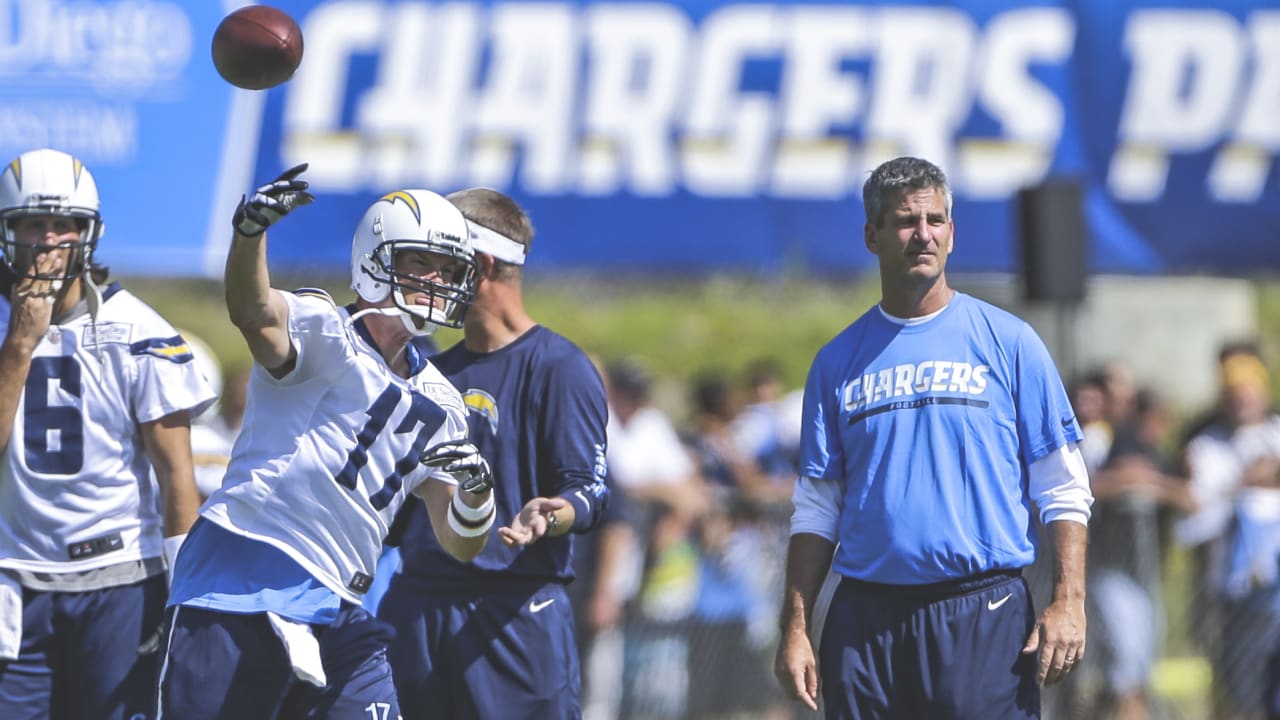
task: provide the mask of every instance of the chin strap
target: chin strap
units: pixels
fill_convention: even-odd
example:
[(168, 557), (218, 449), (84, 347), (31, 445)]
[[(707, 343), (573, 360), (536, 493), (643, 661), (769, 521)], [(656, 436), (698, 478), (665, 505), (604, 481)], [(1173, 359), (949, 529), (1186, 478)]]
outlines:
[[(400, 289), (393, 286), (391, 291), (393, 302), (401, 314), (401, 321), (412, 335), (419, 337), (432, 336), (438, 326), (429, 319), (435, 310), (422, 306), (428, 314), (424, 317), (406, 309), (409, 305), (405, 299)], [(422, 325), (419, 329), (414, 319), (421, 320)]]
[(83, 275), (77, 278), (69, 278), (67, 282), (83, 282), (84, 293), (81, 299), (63, 315), (51, 319), (53, 324), (63, 325), (77, 318), (83, 314), (88, 314), (90, 318), (90, 331), (92, 348), (96, 357), (101, 364), (105, 362), (101, 347), (101, 340), (96, 320), (101, 307), (104, 301), (102, 291), (93, 281), (90, 273), (86, 271)]
[(98, 326), (96, 320), (104, 300), (101, 290), (93, 280), (91, 272), (87, 265), (82, 277), (84, 285), (87, 290), (85, 298), (90, 319), (90, 326), (95, 354), (100, 363), (104, 363)]
[(357, 320), (367, 315), (376, 314), (391, 316), (400, 314), (399, 310), (394, 308), (375, 307), (363, 309), (351, 314), (346, 321), (347, 326), (354, 323)]
[(415, 336), (422, 337), (433, 335), (437, 327), (434, 323), (424, 320), (424, 328), (418, 328), (414, 322), (412, 315), (396, 307), (375, 307), (360, 310), (350, 315), (346, 322), (348, 326), (363, 316), (374, 314), (399, 317), (401, 321), (409, 332)]
[(437, 325), (423, 318), (423, 327), (419, 329), (414, 321), (416, 316), (410, 314), (402, 311), (399, 314), (401, 321), (411, 334), (417, 337), (426, 337), (434, 335)]

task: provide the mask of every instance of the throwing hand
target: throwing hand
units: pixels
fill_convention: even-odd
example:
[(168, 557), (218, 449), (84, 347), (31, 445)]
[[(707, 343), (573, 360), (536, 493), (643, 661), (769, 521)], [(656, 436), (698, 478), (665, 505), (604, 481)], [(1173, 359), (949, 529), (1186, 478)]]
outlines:
[(310, 184), (297, 178), (308, 168), (308, 163), (302, 163), (286, 171), (273, 181), (256, 189), (252, 195), (247, 197), (243, 196), (233, 215), (233, 227), (240, 234), (249, 237), (261, 235), (266, 229), (295, 208), (311, 203), (315, 197), (306, 191)]

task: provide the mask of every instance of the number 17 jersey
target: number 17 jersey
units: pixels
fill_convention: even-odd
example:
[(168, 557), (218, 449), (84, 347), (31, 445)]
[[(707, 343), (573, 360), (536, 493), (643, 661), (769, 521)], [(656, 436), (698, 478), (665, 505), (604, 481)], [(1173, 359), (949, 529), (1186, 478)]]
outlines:
[(201, 516), (236, 534), (266, 543), (280, 550), (340, 597), (358, 605), (374, 570), (390, 522), (409, 495), (430, 476), (454, 484), (449, 475), (423, 467), (418, 460), (425, 449), (438, 443), (467, 437), (466, 415), (460, 393), (431, 365), (422, 360), (406, 380), (390, 370), (361, 321), (349, 322), (349, 311), (337, 308), (323, 291), (300, 291), (284, 294), (289, 308), (288, 332), (297, 351), (296, 365), (284, 378), (276, 379), (260, 366), (253, 367), (245, 417), (221, 488), (211, 496), (201, 511)]

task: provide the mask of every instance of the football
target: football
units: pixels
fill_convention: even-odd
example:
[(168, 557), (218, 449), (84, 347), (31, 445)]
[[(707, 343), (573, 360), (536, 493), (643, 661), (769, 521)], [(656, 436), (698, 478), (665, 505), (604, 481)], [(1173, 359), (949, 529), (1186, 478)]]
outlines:
[(300, 64), (303, 53), (303, 40), (300, 28), (288, 14), (276, 8), (263, 5), (251, 5), (236, 10), (225, 17), (214, 32), (212, 43), (212, 60), (220, 76), (232, 85), (249, 90), (262, 90), (277, 86), (290, 79)]

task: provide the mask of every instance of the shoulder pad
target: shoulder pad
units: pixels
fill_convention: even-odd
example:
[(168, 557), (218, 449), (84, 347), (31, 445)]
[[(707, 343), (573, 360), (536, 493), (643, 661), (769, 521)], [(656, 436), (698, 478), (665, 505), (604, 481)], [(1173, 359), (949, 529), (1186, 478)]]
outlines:
[(312, 297), (320, 299), (326, 302), (330, 305), (336, 307), (336, 303), (328, 292), (319, 288), (304, 287), (296, 289), (292, 293), (299, 297)]

